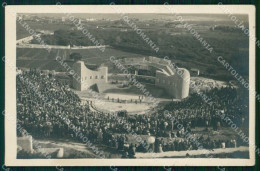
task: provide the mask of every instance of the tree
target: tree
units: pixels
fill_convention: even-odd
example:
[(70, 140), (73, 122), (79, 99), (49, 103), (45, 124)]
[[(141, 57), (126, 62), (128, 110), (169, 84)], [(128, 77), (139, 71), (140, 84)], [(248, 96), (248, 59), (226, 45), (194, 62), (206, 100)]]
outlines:
[(75, 61), (81, 60), (82, 58), (81, 54), (79, 53), (73, 53), (70, 55), (70, 59), (73, 59)]

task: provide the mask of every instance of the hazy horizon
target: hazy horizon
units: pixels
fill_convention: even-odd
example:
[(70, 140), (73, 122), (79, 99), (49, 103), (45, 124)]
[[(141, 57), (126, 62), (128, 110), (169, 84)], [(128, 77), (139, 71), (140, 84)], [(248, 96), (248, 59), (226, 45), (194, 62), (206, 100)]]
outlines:
[[(227, 14), (196, 14), (192, 13), (188, 14), (187, 13), (183, 14), (178, 14), (181, 16), (186, 20), (201, 21), (205, 21), (209, 20), (220, 21), (230, 20), (230, 19)], [(158, 19), (169, 20), (174, 19), (176, 18), (175, 14), (173, 14), (169, 12), (164, 14), (160, 13), (155, 14), (153, 13), (145, 13), (147, 14), (139, 13), (128, 13), (124, 14), (126, 15), (130, 18), (135, 18), (141, 20), (147, 20)], [(121, 17), (123, 16), (117, 13), (112, 14), (110, 13), (99, 14), (87, 13), (74, 13), (70, 15), (72, 15), (79, 18), (103, 20), (101, 19), (109, 19), (114, 20), (123, 18)], [(60, 17), (58, 18), (64, 17), (68, 18), (68, 15), (67, 15), (63, 13), (40, 13), (42, 14), (34, 13), (29, 14), (27, 13), (21, 13), (17, 15), (21, 15), (35, 16), (42, 17)], [(234, 14), (232, 15), (236, 16), (239, 20), (248, 21), (248, 15), (242, 14)]]

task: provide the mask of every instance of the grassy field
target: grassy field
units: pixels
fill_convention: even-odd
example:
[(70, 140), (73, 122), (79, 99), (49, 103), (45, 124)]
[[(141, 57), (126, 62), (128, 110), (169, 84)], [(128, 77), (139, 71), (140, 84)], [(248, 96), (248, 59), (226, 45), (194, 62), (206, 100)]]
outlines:
[[(123, 51), (112, 48), (106, 48), (105, 53), (104, 53), (98, 49), (74, 49), (70, 50), (64, 49), (52, 49), (50, 53), (46, 50), (45, 49), (25, 48), (17, 48), (17, 67), (31, 68), (46, 69), (52, 70), (61, 71), (61, 65), (60, 67), (57, 61), (55, 61), (55, 60), (57, 56), (64, 57), (64, 55), (66, 59), (69, 59), (69, 54), (72, 53), (79, 53), (81, 54), (83, 58), (82, 58), (86, 63), (91, 64), (99, 65), (103, 63), (105, 63), (111, 70), (113, 65), (110, 61), (110, 57), (113, 56), (117, 58), (134, 57), (144, 57), (144, 55), (128, 52)], [(70, 65), (72, 64), (68, 62), (66, 62)]]
[(60, 57), (66, 56), (67, 59), (69, 59), (69, 54), (72, 53), (79, 53), (81, 54), (83, 58), (82, 59), (84, 60), (98, 62), (100, 61), (103, 62), (113, 56), (117, 58), (132, 57), (144, 57), (144, 55), (141, 55), (137, 53), (131, 52), (127, 52), (113, 48), (105, 48), (105, 52), (100, 51), (102, 50), (96, 49), (70, 49), (72, 50), (66, 49), (51, 49), (50, 53), (46, 50), (42, 48), (43, 49), (31, 48), (17, 48), (17, 59), (21, 59), (20, 60), (24, 59), (39, 60), (44, 60), (42, 59), (49, 60), (55, 60), (56, 56), (62, 56)]
[[(216, 26), (232, 28), (235, 28), (235, 24), (224, 15), (212, 15), (208, 16), (200, 15), (193, 16), (189, 15), (183, 15), (187, 21), (214, 50), (211, 54), (187, 29), (183, 28), (179, 22), (174, 22), (174, 15), (145, 14), (142, 19), (136, 19), (136, 16), (131, 15), (134, 22), (150, 40), (154, 42), (159, 49), (156, 53), (137, 33), (122, 20), (107, 21), (105, 20), (99, 20), (92, 22), (82, 22), (85, 29), (86, 27), (93, 37), (104, 45), (109, 45), (114, 48), (106, 48), (104, 53), (97, 49), (91, 49), (73, 50), (70, 52), (79, 52), (87, 63), (96, 64), (106, 63), (110, 56), (121, 57), (155, 56), (163, 58), (167, 56), (180, 67), (184, 67), (188, 69), (195, 68), (199, 69), (201, 74), (204, 76), (226, 80), (234, 79), (230, 73), (217, 61), (217, 57), (221, 56), (242, 76), (248, 76), (249, 64), (249, 53), (248, 49), (249, 45), (248, 38), (241, 30), (237, 29), (233, 31), (222, 29), (214, 30), (209, 29)], [(79, 43), (79, 39), (88, 45), (94, 45), (87, 37), (78, 31), (75, 40), (67, 39), (61, 39), (66, 36), (73, 39), (70, 34), (74, 33), (71, 29), (76, 27), (73, 24), (68, 22), (63, 24), (54, 23), (50, 24), (45, 24), (42, 22), (31, 21), (25, 21), (33, 29), (48, 30), (52, 31), (63, 30), (63, 34), (68, 32), (68, 35), (45, 36), (46, 40), (53, 40), (52, 43), (59, 42), (68, 43), (67, 41)], [(54, 59), (58, 52), (69, 54), (68, 50), (54, 50), (49, 54), (40, 49), (17, 49), (17, 59), (29, 59), (33, 60), (44, 59), (49, 60)], [(17, 27), (17, 39), (28, 35), (27, 31), (18, 24)], [(241, 16), (246, 26), (248, 25), (246, 16)], [(153, 15), (154, 19), (146, 19)], [(107, 15), (108, 19), (112, 15)], [(125, 29), (128, 31), (121, 31)]]
[[(109, 61), (110, 57), (113, 56), (117, 58), (145, 57), (146, 55), (128, 51), (126, 51), (109, 47), (105, 51), (104, 53), (98, 49), (79, 49), (75, 50), (75, 49), (71, 50), (59, 49), (52, 49), (50, 53), (46, 49), (24, 48), (17, 48), (17, 67), (31, 68), (46, 69), (51, 70), (62, 71), (62, 68), (55, 60), (57, 56), (64, 57), (69, 60), (69, 53), (79, 53), (82, 55), (83, 59), (87, 64), (91, 64), (98, 65), (103, 64), (109, 68), (109, 73), (114, 72), (120, 72), (115, 70), (114, 64)], [(220, 77), (220, 81), (225, 75), (225, 79), (229, 74), (232, 80), (231, 74), (215, 59), (215, 63), (210, 63), (205, 60), (195, 60), (191, 62), (188, 60), (182, 60), (177, 58), (172, 60), (178, 66), (188, 68), (188, 69), (193, 68), (198, 68), (201, 73), (206, 73), (208, 68), (214, 68), (215, 72), (214, 75)], [(72, 63), (66, 62), (70, 65)]]

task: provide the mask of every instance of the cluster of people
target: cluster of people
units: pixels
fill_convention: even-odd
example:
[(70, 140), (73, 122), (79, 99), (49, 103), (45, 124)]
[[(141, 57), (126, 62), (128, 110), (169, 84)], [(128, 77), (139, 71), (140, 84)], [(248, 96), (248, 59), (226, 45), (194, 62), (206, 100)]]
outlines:
[[(211, 149), (223, 147), (224, 142), (226, 147), (237, 147), (237, 140), (225, 140), (221, 141), (203, 137), (201, 134), (191, 131), (197, 127), (202, 127), (207, 131), (211, 127), (216, 131), (223, 126), (228, 126), (215, 114), (216, 110), (223, 110), (229, 117), (242, 126), (248, 124), (248, 109), (246, 95), (238, 93), (236, 89), (231, 87), (216, 89), (206, 92), (207, 96), (212, 97), (214, 102), (213, 106), (206, 103), (198, 95), (193, 94), (188, 98), (178, 102), (172, 102), (163, 107), (159, 108), (155, 113), (148, 115), (124, 115), (116, 117), (114, 114), (100, 112), (91, 110), (91, 103), (82, 103), (79, 97), (71, 90), (69, 86), (61, 82), (51, 74), (46, 74), (36, 70), (24, 71), (17, 75), (17, 113), (18, 121), (24, 129), (35, 137), (60, 138), (68, 138), (80, 141), (80, 137), (75, 134), (75, 132), (80, 132), (92, 142), (96, 144), (101, 144), (117, 150), (123, 153), (123, 157), (134, 157), (135, 152), (147, 152), (148, 150), (143, 146), (149, 142), (141, 143), (134, 143), (129, 141), (129, 136), (134, 133), (138, 135), (150, 135), (156, 137), (154, 144), (148, 148), (155, 152), (170, 151), (193, 150), (199, 149), (197, 145), (185, 137), (187, 132), (191, 133), (201, 143), (204, 148)], [(184, 127), (180, 130), (174, 122), (164, 115), (165, 110), (169, 111), (179, 122)], [(238, 96), (243, 96), (243, 98), (238, 98)]]
[(248, 125), (249, 108), (249, 104), (248, 93), (245, 88), (238, 91), (236, 88), (230, 87), (224, 87), (220, 89), (215, 88), (205, 93), (206, 96), (210, 98), (212, 103), (207, 102), (202, 99), (200, 95), (196, 94), (192, 94), (189, 98), (183, 100), (183, 101), (171, 103), (165, 106), (162, 110), (167, 110), (172, 112), (172, 115), (185, 125), (189, 122), (191, 127), (202, 126), (208, 127), (210, 126), (215, 127), (220, 125), (216, 123), (221, 122), (221, 126), (226, 126), (225, 122), (218, 117), (218, 112), (221, 111), (235, 123), (240, 126), (244, 126)]
[[(233, 148), (237, 147), (237, 142), (235, 139), (227, 140), (211, 140), (209, 137), (205, 138), (202, 136), (200, 136), (197, 141), (199, 142), (199, 146), (194, 141), (190, 141), (186, 139), (174, 139), (170, 141), (165, 141), (163, 138), (159, 139), (158, 136), (155, 140), (155, 143), (150, 145), (150, 149), (152, 149), (152, 151), (157, 153), (169, 151), (181, 151), (194, 150), (198, 150), (199, 148), (206, 149), (226, 148)], [(144, 150), (140, 145), (136, 147), (137, 151), (138, 152), (146, 152), (145, 148)]]

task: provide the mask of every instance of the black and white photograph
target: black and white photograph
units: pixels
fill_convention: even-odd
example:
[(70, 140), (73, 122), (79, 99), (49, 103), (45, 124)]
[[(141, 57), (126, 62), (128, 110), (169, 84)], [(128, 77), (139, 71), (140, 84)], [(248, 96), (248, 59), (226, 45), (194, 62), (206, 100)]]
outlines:
[(255, 7), (248, 5), (239, 6), (219, 4), (208, 6), (175, 6), (167, 3), (150, 6), (124, 6), (113, 3), (102, 6), (69, 6), (59, 3), (49, 6), (6, 6), (6, 56), (1, 59), (5, 61), (6, 96), (5, 125), (6, 137), (6, 162), (11, 165), (36, 166), (111, 166), (113, 171), (117, 166), (135, 165), (144, 166), (150, 165), (167, 167), (175, 165), (206, 166), (247, 166), (255, 164), (255, 153), (260, 153), (255, 144), (255, 103), (260, 97), (255, 91), (255, 47), (257, 43), (255, 37)]

